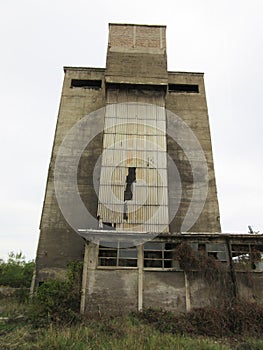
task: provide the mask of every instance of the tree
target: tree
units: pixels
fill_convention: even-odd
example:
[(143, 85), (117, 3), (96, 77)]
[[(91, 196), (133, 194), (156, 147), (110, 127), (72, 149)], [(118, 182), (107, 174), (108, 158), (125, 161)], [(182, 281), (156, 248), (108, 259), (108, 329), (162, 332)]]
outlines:
[(24, 255), (23, 256), (22, 252), (17, 253), (11, 252), (8, 254), (8, 258), (6, 262), (2, 259), (0, 259), (0, 285), (8, 286), (18, 288), (24, 287), (29, 288), (31, 283), (33, 273), (35, 266), (34, 260), (27, 262)]

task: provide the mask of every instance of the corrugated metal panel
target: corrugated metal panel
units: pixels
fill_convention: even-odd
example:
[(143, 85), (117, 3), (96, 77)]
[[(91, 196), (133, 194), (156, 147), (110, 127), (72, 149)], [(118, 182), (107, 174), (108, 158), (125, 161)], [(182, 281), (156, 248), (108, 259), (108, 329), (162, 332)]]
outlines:
[(146, 125), (144, 123), (140, 122), (139, 124), (138, 122), (137, 129), (138, 135), (145, 135)]
[(119, 150), (127, 149), (127, 146), (126, 135), (120, 134), (115, 134), (115, 149), (121, 149)]
[(109, 205), (108, 207), (104, 205), (101, 203), (99, 203), (98, 208), (98, 214), (103, 221), (103, 222), (120, 223), (123, 221), (123, 210), (122, 205)]
[(116, 107), (116, 117), (119, 119), (127, 119), (128, 111), (128, 107), (127, 103), (122, 103), (125, 102), (125, 98), (123, 99), (121, 98), (120, 100), (119, 96), (121, 95), (118, 95), (118, 103)]
[(107, 130), (107, 133), (115, 133), (116, 118), (105, 118), (105, 120), (104, 129)]
[(137, 131), (138, 125), (135, 119), (130, 119), (127, 124), (126, 131), (127, 134), (133, 135), (137, 135)]
[(162, 136), (156, 136), (156, 142), (158, 146), (158, 150), (161, 150), (166, 151), (166, 138), (163, 134)]
[[(156, 232), (162, 228), (162, 223), (168, 219), (168, 197), (167, 184), (166, 153), (159, 150), (166, 151), (166, 132), (165, 109), (155, 105), (164, 106), (164, 93), (148, 91), (140, 92), (133, 90), (113, 90), (107, 92), (107, 103), (105, 121), (105, 128), (110, 128), (104, 135), (102, 161), (102, 166), (100, 182), (98, 213), (104, 222), (118, 223), (117, 229), (135, 229)], [(136, 182), (131, 185), (133, 196), (132, 200), (127, 202), (128, 223), (123, 220), (124, 204), (124, 192), (127, 186), (126, 180), (130, 167), (136, 167)], [(138, 101), (138, 103), (127, 104), (126, 101)], [(157, 131), (156, 126), (162, 129)]]
[(139, 123), (140, 123), (140, 122), (145, 120), (147, 115), (147, 109), (146, 105), (138, 102), (136, 105), (137, 119)]
[(103, 137), (103, 148), (105, 149), (114, 148), (115, 140), (115, 134), (111, 133), (105, 133)]
[(157, 205), (159, 204), (158, 197), (158, 189), (159, 188), (151, 186), (153, 187), (148, 187), (147, 190), (147, 197), (146, 204), (149, 205)]
[(137, 123), (138, 113), (139, 107), (138, 109), (138, 104), (129, 104), (128, 106), (127, 117), (128, 121), (131, 121), (133, 118)]
[[(110, 184), (112, 185), (116, 184), (117, 185), (121, 185), (125, 186), (125, 182), (127, 174), (126, 173), (126, 169), (123, 167), (121, 167), (117, 166), (116, 168), (115, 166), (113, 173), (112, 171), (111, 182)], [(108, 181), (110, 180), (109, 178)]]
[(114, 168), (108, 167), (103, 166), (101, 169), (100, 180), (100, 185), (107, 184), (108, 184), (110, 180), (111, 182), (111, 174)]
[(112, 104), (108, 104), (105, 112), (105, 118), (116, 118), (116, 111), (117, 107), (116, 103), (110, 103)]
[(116, 124), (115, 127), (115, 133), (124, 134), (126, 134), (127, 124), (126, 122), (121, 122), (123, 123)]
[(166, 136), (166, 123), (165, 121), (161, 121), (157, 120), (156, 123), (156, 134), (158, 135), (162, 135)]
[(109, 149), (104, 149), (103, 151), (102, 162), (102, 166), (112, 166), (114, 163), (114, 156), (115, 150)]
[(167, 169), (167, 156), (166, 152), (158, 152), (157, 155), (158, 159), (157, 157), (157, 163), (159, 168)]
[(157, 179), (158, 183), (159, 188), (160, 187), (167, 186), (167, 170), (165, 169), (158, 169), (158, 173), (159, 175)]
[(134, 201), (136, 205), (141, 205), (145, 204), (145, 202), (147, 198), (147, 189), (145, 185), (143, 186), (141, 186), (136, 183), (135, 185), (134, 183), (133, 191), (134, 195), (133, 196), (133, 201)]
[(159, 185), (157, 183), (157, 176), (158, 174), (156, 169), (152, 169), (148, 168), (146, 170), (146, 181), (148, 186), (155, 186)]
[[(146, 179), (146, 175), (147, 169), (145, 168), (139, 168), (137, 169), (136, 170), (136, 174), (137, 184), (143, 183), (145, 187), (146, 182), (145, 179)], [(139, 152), (137, 150), (137, 158)]]
[(122, 201), (123, 203), (124, 197), (125, 185), (118, 185), (120, 186), (114, 185), (116, 186), (112, 186), (112, 191), (114, 195), (116, 198), (113, 199), (115, 200)]
[(99, 198), (102, 204), (103, 203), (110, 203), (111, 197), (112, 197), (111, 192), (111, 188), (107, 185), (100, 185), (99, 192)]

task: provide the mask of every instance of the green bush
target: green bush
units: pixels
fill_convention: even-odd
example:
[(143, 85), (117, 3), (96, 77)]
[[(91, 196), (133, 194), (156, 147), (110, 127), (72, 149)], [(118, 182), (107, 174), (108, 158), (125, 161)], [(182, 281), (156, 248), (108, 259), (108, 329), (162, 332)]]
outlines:
[(38, 287), (33, 297), (28, 314), (29, 319), (34, 326), (42, 326), (49, 323), (64, 324), (71, 324), (80, 319), (79, 311), (80, 309), (80, 297), (82, 264), (78, 262), (72, 262), (69, 266), (67, 279), (63, 280), (55, 279), (57, 280), (48, 280)]
[(151, 309), (147, 309), (140, 313), (134, 314), (132, 315), (142, 321), (153, 326), (161, 332), (166, 333), (195, 335), (202, 336), (221, 337), (226, 336), (230, 337), (242, 335), (252, 336), (262, 338), (263, 336), (263, 306), (259, 304), (247, 302), (244, 300), (237, 300), (233, 302), (216, 308), (212, 307), (196, 308), (185, 314), (177, 315), (167, 311)]
[(8, 256), (8, 260), (5, 262), (4, 260), (0, 260), (0, 285), (8, 286), (16, 288), (29, 288), (31, 284), (32, 277), (35, 266), (34, 261), (26, 262), (25, 257), (22, 252), (18, 253), (10, 252)]

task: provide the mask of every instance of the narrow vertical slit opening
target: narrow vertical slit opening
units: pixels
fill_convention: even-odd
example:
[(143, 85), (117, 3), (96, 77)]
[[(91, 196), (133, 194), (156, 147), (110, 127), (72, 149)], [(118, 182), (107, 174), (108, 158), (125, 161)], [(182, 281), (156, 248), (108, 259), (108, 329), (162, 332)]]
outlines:
[(127, 205), (126, 201), (132, 200), (133, 196), (133, 183), (136, 182), (136, 167), (129, 167), (128, 170), (128, 174), (126, 177), (126, 187), (124, 193), (124, 203), (123, 218), (126, 222), (128, 220)]
[(136, 168), (134, 167), (129, 167), (128, 170), (128, 174), (126, 178), (126, 187), (124, 193), (124, 201), (128, 200), (132, 200), (133, 196), (132, 186), (135, 181), (136, 183)]

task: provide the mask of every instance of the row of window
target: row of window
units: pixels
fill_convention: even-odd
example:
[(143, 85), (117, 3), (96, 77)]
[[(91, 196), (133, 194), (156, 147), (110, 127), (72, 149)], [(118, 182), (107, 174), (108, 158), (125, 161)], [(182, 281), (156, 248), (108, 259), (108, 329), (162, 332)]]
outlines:
[[(102, 85), (102, 81), (101, 80), (89, 79), (72, 79), (71, 82), (71, 88), (75, 88), (96, 89), (101, 89)], [(180, 93), (178, 92), (185, 93), (199, 93), (199, 86), (194, 84), (168, 84), (168, 91), (171, 92), (175, 92)], [(130, 85), (128, 86), (126, 83), (125, 87), (127, 88), (130, 86), (130, 88), (134, 88), (138, 89), (138, 85)], [(120, 84), (115, 84), (115, 88), (119, 88)], [(142, 87), (147, 88), (147, 85)], [(156, 86), (157, 90), (158, 86)], [(151, 87), (150, 85), (148, 88)], [(140, 88), (142, 88), (141, 85)]]
[[(137, 247), (133, 247), (131, 242), (117, 242), (113, 244), (110, 242), (100, 242), (98, 257), (98, 266), (125, 267), (137, 267), (138, 253)], [(144, 268), (168, 269), (173, 268), (179, 269), (179, 265), (175, 255), (176, 248), (178, 247), (179, 243), (171, 243), (165, 242), (149, 241), (143, 245), (143, 252)], [(238, 269), (249, 268), (263, 271), (263, 245), (249, 244), (232, 244), (231, 251), (232, 260)], [(205, 253), (206, 255), (214, 258), (223, 263), (227, 263), (229, 260), (226, 243), (189, 243), (193, 251)]]

